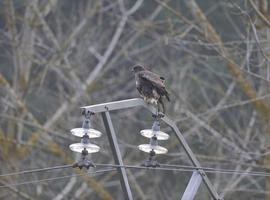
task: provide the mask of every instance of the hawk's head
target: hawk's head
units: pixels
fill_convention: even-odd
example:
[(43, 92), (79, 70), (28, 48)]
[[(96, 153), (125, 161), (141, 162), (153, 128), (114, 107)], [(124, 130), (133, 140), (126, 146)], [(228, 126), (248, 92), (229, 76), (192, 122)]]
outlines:
[(132, 72), (136, 73), (142, 71), (146, 70), (145, 69), (143, 66), (139, 65), (135, 65), (132, 70)]

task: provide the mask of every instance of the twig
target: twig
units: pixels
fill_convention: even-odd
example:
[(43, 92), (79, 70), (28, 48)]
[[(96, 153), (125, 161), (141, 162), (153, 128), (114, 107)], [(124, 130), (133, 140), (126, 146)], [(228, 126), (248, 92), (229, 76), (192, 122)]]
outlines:
[(250, 3), (252, 7), (263, 22), (270, 28), (270, 23), (266, 17), (265, 17), (263, 13), (261, 13), (259, 9), (258, 9), (253, 1), (254, 0), (249, 0), (249, 4)]
[(59, 194), (54, 198), (52, 199), (55, 200), (61, 200), (67, 196), (71, 191), (75, 185), (77, 181), (77, 178), (75, 177), (71, 177), (68, 183), (67, 184)]

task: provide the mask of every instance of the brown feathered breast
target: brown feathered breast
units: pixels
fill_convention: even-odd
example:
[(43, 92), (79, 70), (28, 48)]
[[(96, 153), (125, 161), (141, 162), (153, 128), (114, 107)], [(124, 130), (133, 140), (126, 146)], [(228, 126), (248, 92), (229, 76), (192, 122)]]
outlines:
[(136, 73), (135, 72), (136, 85), (137, 89), (146, 102), (158, 105), (159, 102), (162, 106), (163, 110), (164, 113), (165, 111), (164, 105), (162, 97), (165, 96), (169, 102), (170, 100), (169, 95), (166, 89), (164, 84), (165, 80), (164, 78), (154, 73), (147, 70), (143, 70)]

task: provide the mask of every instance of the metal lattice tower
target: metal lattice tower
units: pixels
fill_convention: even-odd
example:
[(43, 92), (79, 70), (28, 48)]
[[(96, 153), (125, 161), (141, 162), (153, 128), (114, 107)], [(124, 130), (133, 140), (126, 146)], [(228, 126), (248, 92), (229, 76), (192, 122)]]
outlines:
[[(136, 107), (143, 107), (149, 111), (153, 114), (156, 114), (156, 110), (154, 107), (147, 104), (140, 98), (131, 99), (111, 102), (81, 107), (84, 113), (88, 112), (96, 114), (97, 113), (101, 113), (110, 144), (114, 159), (116, 164), (122, 166), (124, 165), (118, 143), (117, 138), (110, 115), (111, 110), (112, 111), (131, 108)], [(207, 176), (185, 139), (184, 137), (174, 122), (165, 115), (165, 116), (161, 118), (165, 123), (171, 127), (175, 134), (179, 142), (183, 147), (189, 158), (194, 166), (198, 168), (194, 171), (187, 187), (181, 199), (184, 200), (190, 200), (194, 199), (194, 197), (202, 181), (203, 181), (211, 195), (214, 200), (223, 200), (219, 195)], [(131, 189), (128, 181), (126, 169), (124, 168), (118, 168), (118, 172), (120, 176), (120, 180), (125, 199), (133, 200)]]

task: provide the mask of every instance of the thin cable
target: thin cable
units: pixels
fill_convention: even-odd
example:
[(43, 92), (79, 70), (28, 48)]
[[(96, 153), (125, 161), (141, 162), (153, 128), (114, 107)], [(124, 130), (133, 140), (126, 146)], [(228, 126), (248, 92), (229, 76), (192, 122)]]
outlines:
[(245, 175), (258, 176), (269, 177), (270, 175), (270, 173), (258, 171), (249, 171), (249, 169), (243, 170), (237, 170), (225, 169), (221, 169), (206, 167), (199, 167), (176, 165), (170, 165), (164, 164), (161, 166), (174, 167), (185, 168), (189, 169), (198, 170), (202, 170), (207, 173), (212, 173), (229, 174), (234, 174)]
[[(221, 172), (225, 172), (226, 174), (226, 172), (239, 173), (246, 173), (246, 171), (244, 170), (238, 170), (226, 169), (222, 169), (207, 167), (199, 167), (183, 165), (175, 165), (165, 164), (161, 164), (161, 166), (170, 167), (175, 167), (191, 169), (204, 170)], [(270, 175), (270, 173), (265, 172), (261, 171), (252, 171), (249, 173), (263, 174), (261, 175), (268, 174)]]
[(95, 174), (108, 172), (113, 171), (115, 171), (115, 168), (111, 168), (113, 169), (98, 170), (98, 171), (82, 173), (78, 174), (69, 175), (58, 177), (43, 179), (31, 181), (29, 181), (18, 183), (2, 185), (1, 184), (0, 189), (12, 187), (16, 186), (32, 184), (37, 183), (43, 182), (50, 181), (58, 180), (67, 178), (76, 177), (88, 174)]
[[(208, 167), (199, 167), (184, 165), (176, 165), (164, 164), (160, 164), (161, 167), (147, 167), (135, 165), (125, 165), (105, 164), (95, 164), (96, 166), (103, 167), (125, 168), (142, 169), (154, 170), (175, 171), (183, 171), (188, 172), (196, 170), (204, 170), (205, 172), (212, 173), (234, 174), (252, 175), (255, 176), (270, 176), (270, 173), (259, 171), (252, 171), (248, 172), (244, 170), (243, 170), (221, 169)], [(62, 165), (64, 166), (59, 166), (43, 168), (39, 169), (28, 170), (17, 172), (5, 174), (0, 175), (0, 177), (3, 177), (17, 175), (21, 175), (25, 174), (32, 173), (47, 171), (72, 167), (72, 165)]]
[(16, 172), (5, 174), (1, 174), (0, 177), (11, 176), (15, 175), (19, 175), (31, 173), (40, 172), (53, 170), (58, 169), (60, 169), (72, 167), (72, 165), (62, 165), (63, 166), (46, 167), (48, 168), (35, 169), (22, 171)]
[[(161, 166), (161, 167), (148, 167), (139, 166), (123, 165), (104, 164), (96, 164), (96, 166), (101, 166), (106, 167), (104, 166), (110, 167), (125, 168), (144, 169), (155, 170), (174, 171), (191, 172), (195, 170), (202, 170), (206, 173), (215, 173), (228, 174), (232, 175), (233, 174), (244, 175), (257, 176), (270, 177), (270, 173), (264, 172), (249, 171), (239, 170), (221, 169), (212, 168), (198, 167), (191, 166), (177, 165), (170, 165), (175, 167), (169, 167), (161, 164)], [(162, 166), (166, 166), (164, 167), (162, 167)]]
[(106, 164), (95, 164), (96, 166), (107, 167), (124, 168), (138, 169), (155, 170), (173, 171), (174, 171), (191, 172), (195, 170), (192, 169), (185, 169), (177, 168), (155, 167), (147, 167), (135, 165), (122, 165)]
[[(36, 183), (48, 181), (58, 180), (73, 177), (81, 176), (87, 174), (94, 174), (107, 172), (114, 171), (116, 167), (117, 168), (124, 168), (137, 169), (156, 170), (175, 171), (188, 172), (192, 172), (195, 170), (202, 170), (206, 173), (214, 173), (231, 174), (229, 175), (235, 174), (244, 175), (257, 176), (270, 177), (270, 173), (262, 172), (247, 171), (223, 169), (219, 169), (207, 167), (199, 167), (180, 165), (172, 165), (164, 164), (160, 165), (166, 167), (147, 167), (141, 166), (125, 165), (105, 164), (95, 164), (96, 166), (105, 167), (113, 167), (113, 168), (84, 173), (72, 175), (43, 179), (18, 183), (5, 185), (0, 186), (0, 190), (2, 188), (6, 188), (14, 186), (18, 186), (23, 185)], [(42, 169), (38, 169), (34, 171), (37, 171), (43, 170), (46, 169), (53, 169), (51, 168), (46, 168)], [(28, 171), (23, 171), (29, 173), (27, 172), (33, 173), (33, 169)], [(53, 167), (58, 170), (60, 166), (57, 167)], [(13, 172), (12, 175), (14, 174)]]

